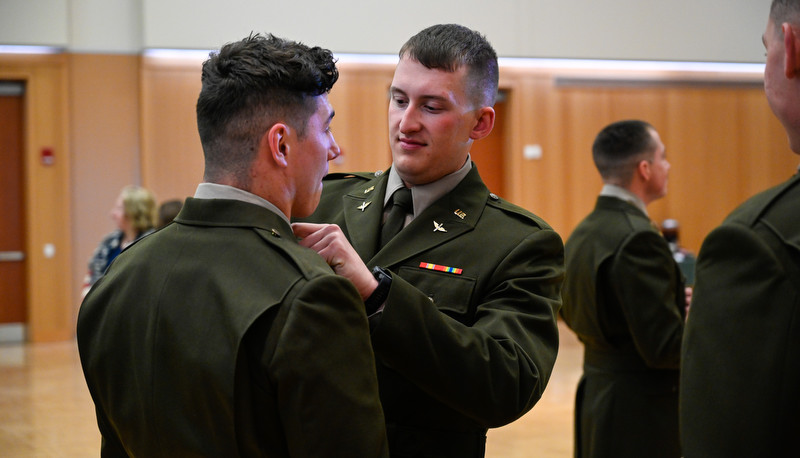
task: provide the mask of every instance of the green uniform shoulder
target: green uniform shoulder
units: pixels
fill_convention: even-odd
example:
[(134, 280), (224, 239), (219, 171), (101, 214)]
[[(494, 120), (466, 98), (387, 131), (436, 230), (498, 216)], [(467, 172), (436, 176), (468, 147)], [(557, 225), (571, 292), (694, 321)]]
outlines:
[(511, 203), (501, 198), (493, 193), (489, 193), (488, 206), (496, 208), (509, 215), (517, 219), (523, 220), (529, 223), (532, 223), (541, 229), (552, 230), (552, 228), (548, 223), (538, 216), (531, 212), (517, 205)]
[(294, 239), (292, 233), (284, 234), (276, 228), (271, 229), (255, 228), (255, 232), (269, 245), (274, 249), (282, 253), (284, 259), (290, 259), (294, 265), (298, 273), (304, 278), (309, 279), (322, 275), (328, 275), (332, 274), (330, 268), (320, 256), (315, 251), (300, 246)]
[(383, 174), (383, 171), (378, 171), (376, 172), (338, 172), (330, 173), (323, 178), (323, 181), (354, 180), (362, 181), (371, 180)]

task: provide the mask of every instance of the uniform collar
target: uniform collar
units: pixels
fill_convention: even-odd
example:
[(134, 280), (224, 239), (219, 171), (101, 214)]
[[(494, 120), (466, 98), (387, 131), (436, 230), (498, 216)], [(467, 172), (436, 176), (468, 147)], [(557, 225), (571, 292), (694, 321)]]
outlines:
[(612, 184), (605, 184), (600, 193), (601, 196), (613, 197), (630, 203), (643, 212), (647, 216), (649, 217), (644, 202), (637, 196), (626, 189)]
[(219, 199), (236, 200), (254, 204), (265, 208), (280, 216), (288, 224), (289, 220), (283, 212), (270, 202), (254, 194), (236, 187), (214, 183), (200, 183), (197, 187), (194, 197), (198, 199)]
[[(410, 220), (419, 215), (432, 204), (451, 191), (466, 177), (472, 167), (472, 162), (469, 153), (464, 164), (460, 169), (437, 180), (428, 184), (411, 187), (414, 212)], [(394, 192), (404, 186), (403, 181), (393, 166), (389, 171), (389, 175), (383, 204), (385, 208)]]

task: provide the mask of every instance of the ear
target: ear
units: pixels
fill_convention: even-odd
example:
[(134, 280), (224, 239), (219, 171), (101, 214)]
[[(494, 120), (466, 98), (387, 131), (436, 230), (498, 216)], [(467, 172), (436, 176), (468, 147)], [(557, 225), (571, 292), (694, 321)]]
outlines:
[(281, 167), (288, 167), (288, 161), (289, 145), (288, 138), (290, 131), (289, 127), (285, 124), (281, 123), (276, 123), (262, 136), (261, 145), (262, 150), (266, 149), (270, 155), (275, 164)]
[(651, 174), (651, 163), (646, 160), (641, 160), (637, 165), (636, 173), (642, 178), (642, 181), (649, 181)]
[(781, 27), (783, 32), (785, 49), (785, 76), (789, 79), (796, 78), (800, 69), (800, 42), (800, 38), (790, 23), (783, 23)]
[(495, 119), (495, 110), (491, 107), (483, 107), (478, 110), (478, 115), (476, 123), (470, 134), (470, 138), (474, 140), (478, 140), (489, 135), (492, 131)]

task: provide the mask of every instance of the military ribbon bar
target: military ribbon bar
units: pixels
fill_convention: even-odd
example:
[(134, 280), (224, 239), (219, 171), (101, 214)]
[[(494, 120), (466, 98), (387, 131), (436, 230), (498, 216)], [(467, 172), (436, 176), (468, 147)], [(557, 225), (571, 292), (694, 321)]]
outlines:
[(463, 269), (459, 268), (451, 267), (424, 262), (421, 262), (419, 266), (421, 268), (449, 273), (459, 275), (463, 273)]

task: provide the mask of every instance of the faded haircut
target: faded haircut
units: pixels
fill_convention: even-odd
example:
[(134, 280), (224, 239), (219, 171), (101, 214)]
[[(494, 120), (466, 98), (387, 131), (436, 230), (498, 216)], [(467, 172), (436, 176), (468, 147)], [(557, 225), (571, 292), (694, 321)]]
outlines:
[(205, 180), (214, 182), (222, 177), (231, 177), (244, 189), (249, 189), (249, 170), (258, 149), (260, 139), (276, 122), (285, 122), (296, 129), (300, 138), (304, 137), (307, 121), (316, 109), (315, 97), (328, 93), (339, 76), (331, 51), (318, 47), (309, 47), (301, 43), (283, 39), (270, 35), (252, 34), (242, 40), (227, 44), (218, 51), (212, 53), (202, 66), (202, 87), (196, 106), (198, 129), (205, 157)]
[(604, 182), (622, 186), (626, 186), (630, 184), (633, 174), (638, 163), (652, 155), (657, 146), (650, 131), (655, 129), (648, 123), (640, 120), (625, 120), (613, 123), (602, 129), (595, 139), (592, 148), (593, 158), (596, 166), (602, 177)]

